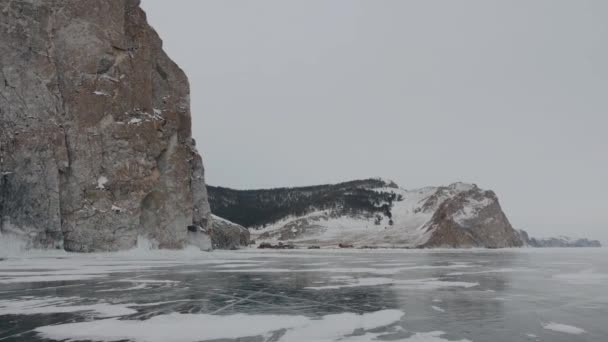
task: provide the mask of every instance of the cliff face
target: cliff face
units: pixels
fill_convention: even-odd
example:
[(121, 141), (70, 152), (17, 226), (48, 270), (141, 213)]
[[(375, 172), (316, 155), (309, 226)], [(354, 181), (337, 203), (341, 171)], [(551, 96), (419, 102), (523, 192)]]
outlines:
[[(523, 242), (517, 232), (512, 228), (493, 191), (483, 190), (472, 184), (455, 183), (449, 186), (407, 190), (399, 188), (395, 183), (376, 179), (371, 179), (338, 184), (299, 188), (241, 191), (212, 187), (208, 188), (212, 210), (233, 221), (248, 227), (256, 239), (261, 241), (270, 240), (292, 241), (304, 245), (336, 245), (340, 243), (362, 246), (393, 247), (484, 247), (497, 248), (522, 246)], [(243, 212), (249, 213), (246, 219), (240, 217)]]
[(83, 252), (127, 249), (135, 245), (138, 236), (145, 236), (163, 248), (181, 248), (186, 242), (189, 225), (208, 226), (210, 213), (205, 190), (203, 165), (192, 140), (188, 80), (180, 68), (163, 53), (161, 40), (147, 23), (145, 14), (136, 0), (75, 0), (19, 1), (0, 0), (0, 233), (19, 235), (29, 240), (33, 247), (60, 248)]

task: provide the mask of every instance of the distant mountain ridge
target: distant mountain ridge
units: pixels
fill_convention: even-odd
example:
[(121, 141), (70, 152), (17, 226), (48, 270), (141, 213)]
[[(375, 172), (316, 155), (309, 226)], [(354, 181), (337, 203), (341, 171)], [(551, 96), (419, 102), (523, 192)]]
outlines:
[(208, 186), (209, 202), (213, 213), (251, 229), (252, 233), (258, 240), (271, 241), (291, 241), (304, 245), (334, 245), (341, 243), (363, 246), (420, 248), (425, 247), (487, 247), (492, 248), (517, 247), (525, 245), (518, 232), (513, 229), (499, 204), (497, 196), (491, 191), (483, 190), (473, 184), (455, 183), (448, 186), (406, 190), (401, 188), (394, 182), (381, 179), (365, 179), (336, 184), (304, 187), (255, 190), (237, 190), (219, 187)]
[(573, 238), (565, 236), (552, 237), (548, 238), (531, 238), (526, 231), (520, 230), (520, 234), (525, 244), (530, 247), (548, 248), (555, 247), (603, 247), (599, 240), (590, 240), (586, 238)]

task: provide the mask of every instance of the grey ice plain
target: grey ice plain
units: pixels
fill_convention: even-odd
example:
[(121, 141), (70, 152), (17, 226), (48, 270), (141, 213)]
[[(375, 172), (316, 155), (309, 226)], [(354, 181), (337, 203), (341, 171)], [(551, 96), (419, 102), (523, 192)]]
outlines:
[(604, 342), (608, 333), (605, 321), (608, 305), (605, 287), (608, 278), (607, 249), (512, 249), (514, 250), (350, 251), (339, 250), (263, 252), (255, 251), (223, 251), (204, 254), (192, 251), (159, 253), (142, 250), (110, 255), (29, 255), (0, 262), (0, 339), (12, 342), (33, 342), (50, 340), (163, 342), (174, 341), (396, 341), (411, 342), (488, 341), (511, 342), (515, 341)]

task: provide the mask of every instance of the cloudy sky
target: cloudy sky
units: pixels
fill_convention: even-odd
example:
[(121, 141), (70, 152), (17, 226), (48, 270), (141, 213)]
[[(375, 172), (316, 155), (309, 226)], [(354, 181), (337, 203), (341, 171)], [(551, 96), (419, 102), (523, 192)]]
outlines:
[(142, 0), (151, 24), (157, 29), (170, 56), (189, 74), (192, 95), (193, 133), (206, 164), (208, 184), (240, 188), (251, 188), (306, 185), (380, 176), (394, 180), (407, 189), (459, 181), (472, 182), (495, 191), (513, 225), (540, 236), (563, 234), (593, 237), (608, 242), (608, 1), (563, 0), (513, 1), (477, 0), (458, 1), (342, 0), (267, 0), (245, 1), (219, 0)]

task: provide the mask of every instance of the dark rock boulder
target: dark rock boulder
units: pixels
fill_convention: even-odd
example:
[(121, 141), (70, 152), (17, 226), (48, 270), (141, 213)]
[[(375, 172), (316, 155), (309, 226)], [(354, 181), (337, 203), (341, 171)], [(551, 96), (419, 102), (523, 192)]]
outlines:
[(243, 247), (247, 247), (250, 243), (250, 233), (248, 229), (224, 219), (214, 215), (211, 216), (211, 224), (208, 230), (211, 237), (213, 248), (218, 249), (238, 249)]

